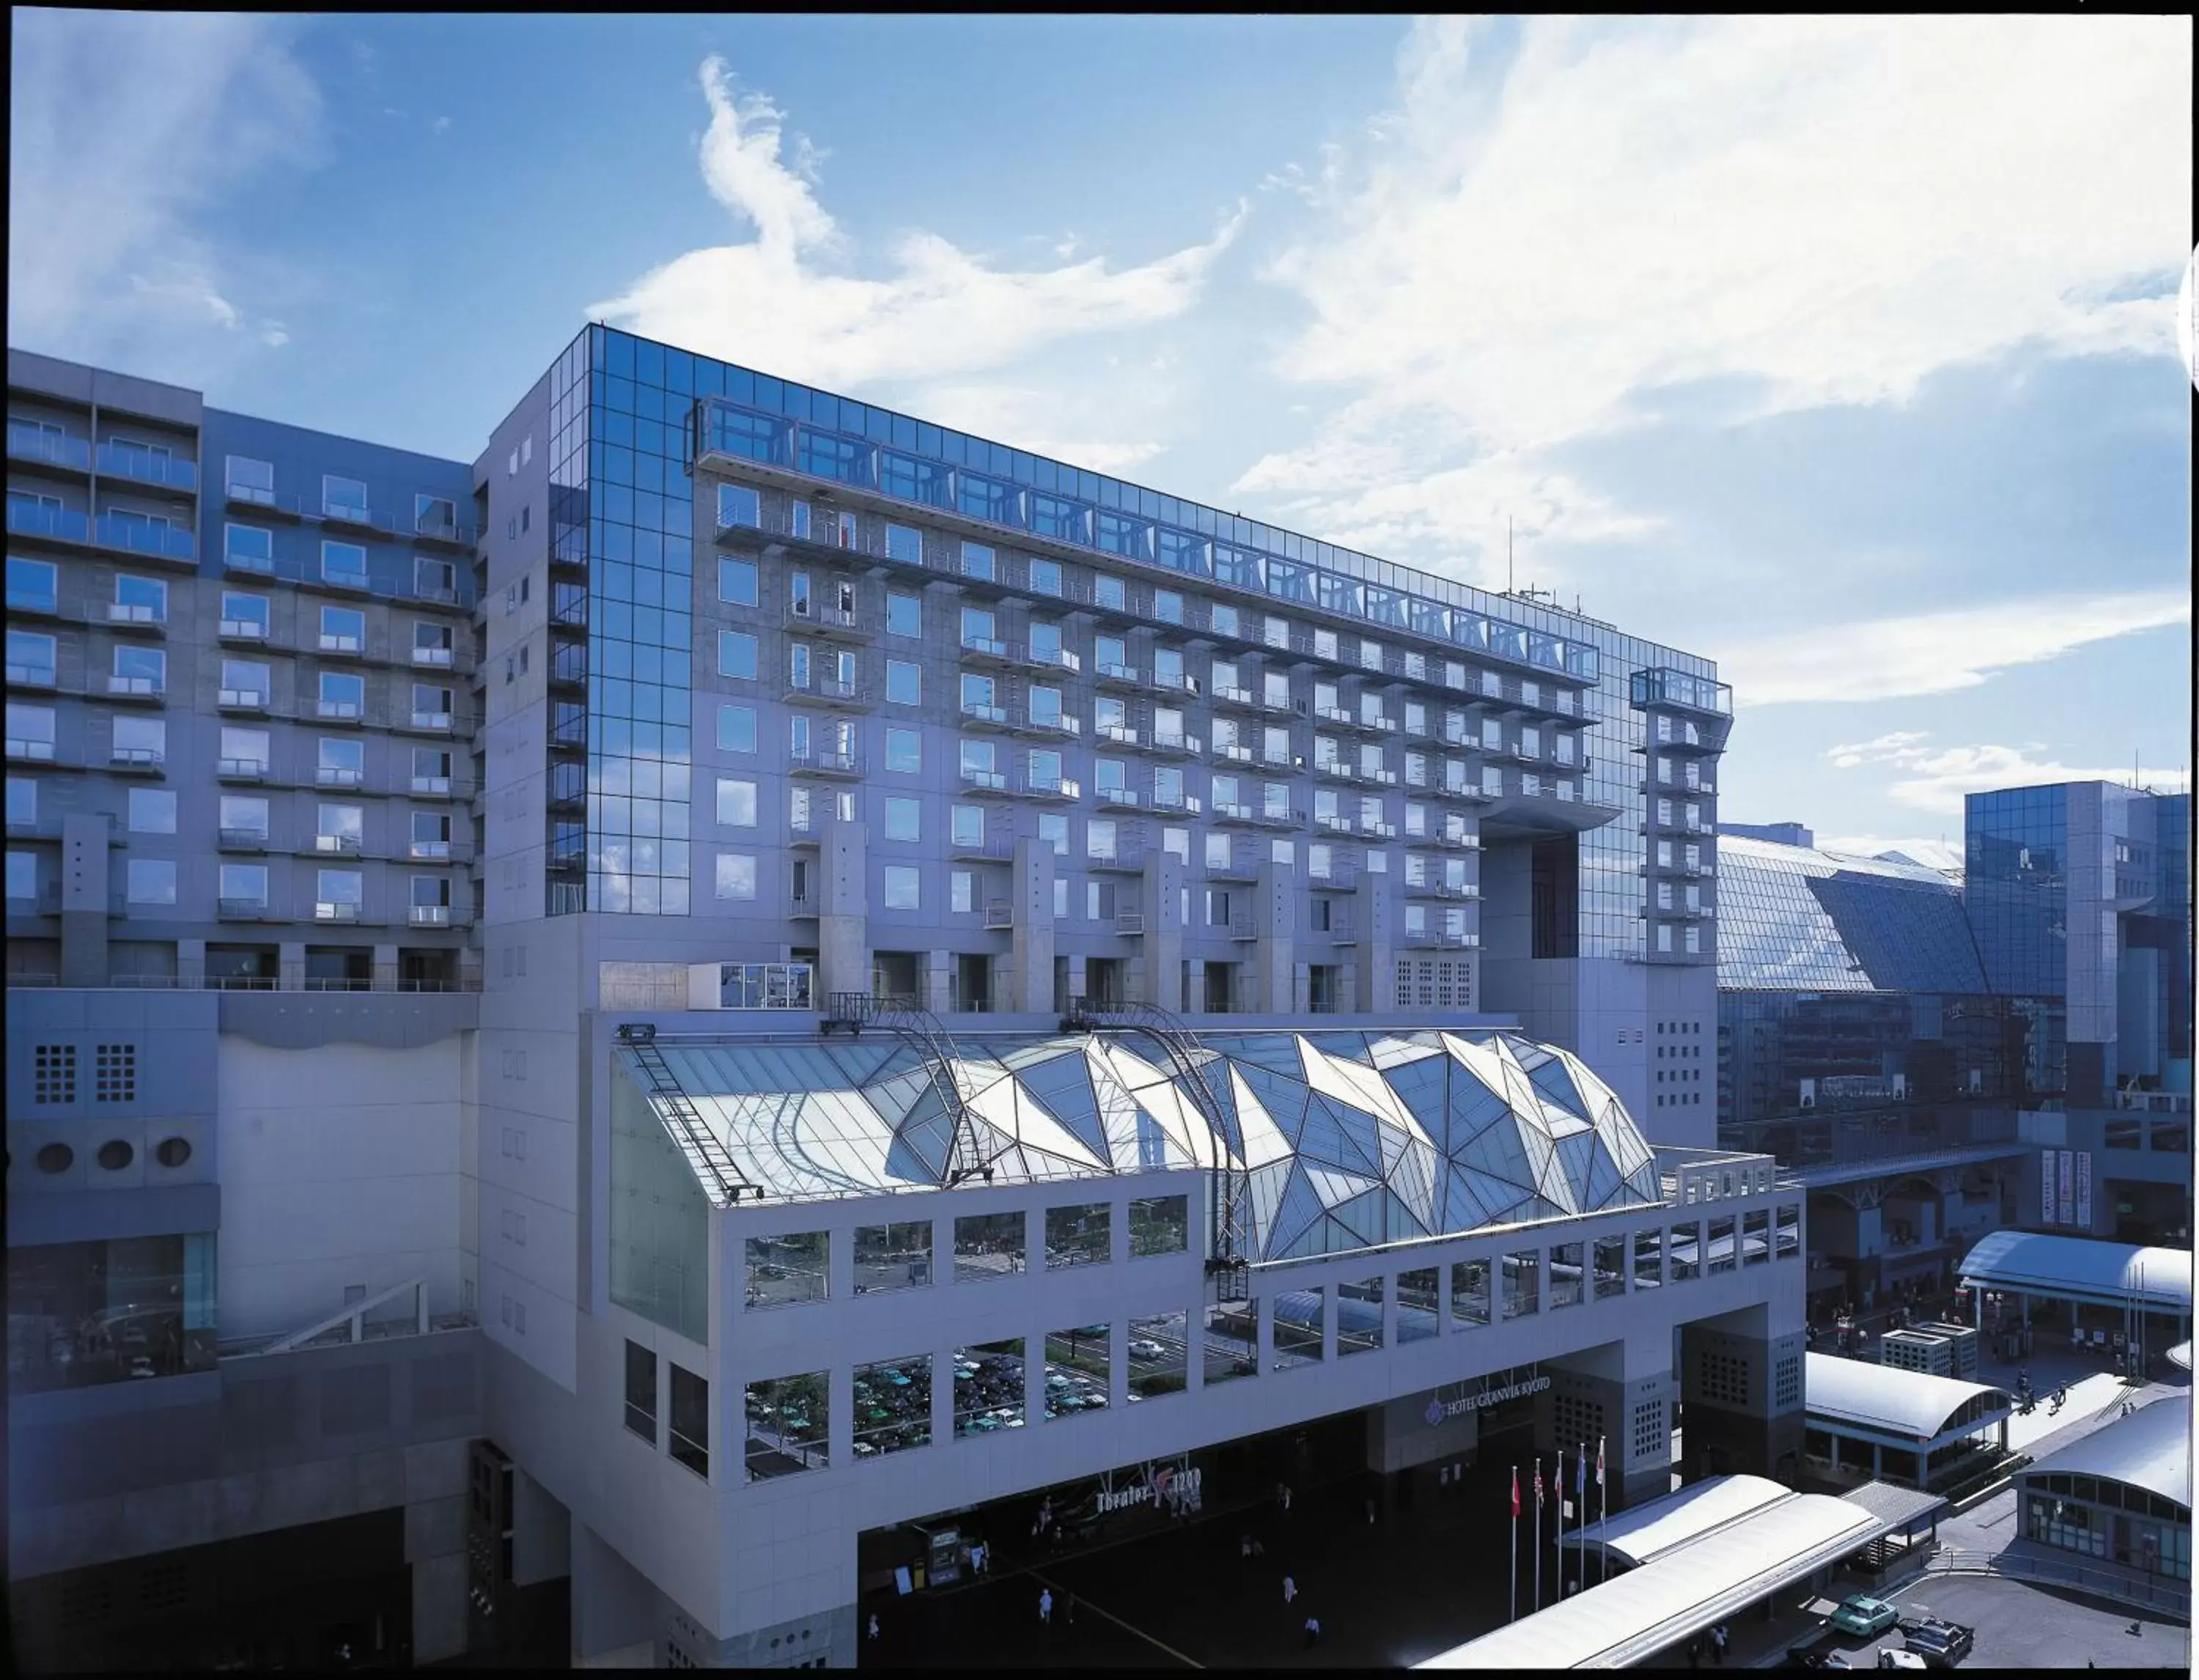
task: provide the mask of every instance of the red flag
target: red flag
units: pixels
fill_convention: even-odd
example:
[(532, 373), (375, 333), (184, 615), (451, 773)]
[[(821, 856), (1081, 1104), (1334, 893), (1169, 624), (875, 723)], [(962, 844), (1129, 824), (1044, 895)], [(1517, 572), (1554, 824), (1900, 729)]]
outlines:
[(1521, 1512), (1521, 1498), (1516, 1465), (1513, 1473), (1511, 1496), (1511, 1516), (1515, 1521)]

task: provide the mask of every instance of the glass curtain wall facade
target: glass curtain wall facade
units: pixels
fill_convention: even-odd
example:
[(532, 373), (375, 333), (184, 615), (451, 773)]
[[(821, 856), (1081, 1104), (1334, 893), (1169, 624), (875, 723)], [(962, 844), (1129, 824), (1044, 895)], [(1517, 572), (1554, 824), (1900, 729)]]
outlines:
[[(692, 470), (685, 451), (686, 419), (693, 404), (696, 358), (656, 344), (591, 327), (558, 359), (552, 379), (552, 551), (562, 558), (580, 552), (587, 563), (586, 659), (586, 909), (614, 913), (685, 914), (691, 907), (690, 808), (693, 545)], [(584, 907), (553, 877), (550, 913)], [(552, 855), (566, 849), (553, 831)]]
[(1966, 817), (1966, 900), (1989, 983), (1999, 994), (2066, 996), (2068, 938), (2068, 787), (2056, 785), (2006, 790), (1969, 797)]

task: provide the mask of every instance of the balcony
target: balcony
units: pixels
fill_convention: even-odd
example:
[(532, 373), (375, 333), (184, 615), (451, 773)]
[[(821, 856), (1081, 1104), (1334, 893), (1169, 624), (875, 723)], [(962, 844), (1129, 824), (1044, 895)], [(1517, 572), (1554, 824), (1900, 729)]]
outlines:
[(397, 534), (394, 522), (388, 516), (376, 514), (365, 506), (351, 503), (330, 501), (324, 499), (320, 511), (321, 519), (326, 528), (391, 538)]
[(157, 775), (163, 773), (165, 753), (163, 749), (142, 747), (125, 747), (118, 745), (110, 748), (109, 767), (115, 771)]
[(318, 576), (311, 576), (301, 580), (308, 585), (352, 593), (364, 594), (371, 592), (370, 575), (363, 570), (356, 571), (329, 566), (324, 563)]
[(1251, 942), (1260, 937), (1254, 915), (1248, 910), (1233, 911), (1228, 927), (1228, 936), (1234, 942)]
[(1006, 774), (1000, 770), (979, 768), (965, 766), (960, 770), (960, 779), (963, 790), (977, 796), (1005, 797), (1012, 792)]
[(1445, 783), (1441, 788), (1430, 790), (1432, 797), (1453, 802), (1476, 805), (1491, 802), (1502, 796), (1498, 792), (1481, 786), (1462, 783)]
[(1152, 684), (1157, 691), (1168, 693), (1180, 693), (1196, 698), (1201, 693), (1201, 685), (1198, 679), (1179, 672), (1164, 674), (1157, 670)]
[(445, 517), (432, 512), (416, 513), (411, 534), (415, 541), (465, 551), (472, 551), (481, 534), (475, 527), (459, 522), (453, 517)]
[(865, 773), (865, 762), (861, 755), (852, 752), (818, 750), (804, 754), (794, 754), (789, 758), (790, 774), (834, 779), (860, 780)]
[(225, 550), (223, 557), (225, 568), (229, 570), (271, 579), (276, 573), (271, 557), (239, 550)]
[(90, 520), (85, 511), (29, 502), (10, 501), (7, 512), (7, 528), (9, 534), (84, 544), (90, 540)]
[(958, 860), (996, 863), (1012, 862), (1017, 838), (1012, 833), (990, 832), (974, 837), (949, 838), (948, 851), (949, 858)]
[(265, 621), (254, 619), (223, 619), (218, 622), (218, 637), (222, 641), (264, 645), (269, 640), (269, 627)]
[(1263, 692), (1257, 703), (1258, 709), (1264, 713), (1302, 716), (1307, 714), (1306, 703), (1292, 698), (1286, 695), (1280, 697)]
[(1143, 913), (1133, 911), (1117, 912), (1115, 919), (1115, 932), (1119, 936), (1142, 936), (1145, 930)]
[(411, 651), (411, 662), (416, 667), (450, 669), (455, 666), (455, 650), (449, 646), (415, 645)]
[(1250, 691), (1234, 685), (1216, 686), (1211, 693), (1211, 703), (1218, 708), (1226, 707), (1250, 710), (1258, 709), (1258, 703)]
[(1082, 798), (1081, 782), (1064, 776), (1048, 777), (1031, 775), (1021, 791), (1028, 796), (1047, 801), (1073, 802)]
[(57, 687), (57, 669), (52, 665), (9, 662), (4, 669), (8, 686), (50, 690)]
[(314, 837), (312, 852), (318, 855), (329, 855), (357, 857), (363, 853), (363, 839), (360, 835), (349, 833), (319, 833)]
[(1140, 790), (1124, 786), (1101, 786), (1095, 791), (1096, 804), (1104, 808), (1138, 809), (1144, 805), (1144, 796)]
[(454, 714), (447, 709), (414, 709), (406, 715), (409, 720), (409, 731), (435, 734), (448, 734), (454, 729)]
[(810, 887), (790, 890), (787, 901), (787, 919), (814, 919), (821, 915), (821, 901), (817, 888)]
[(1134, 666), (1111, 662), (1097, 663), (1094, 671), (1094, 680), (1100, 686), (1140, 688), (1145, 685), (1144, 674)]
[(1264, 808), (1253, 814), (1252, 821), (1256, 826), (1275, 829), (1293, 829), (1304, 826), (1306, 820), (1304, 812), (1297, 809), (1278, 810)]
[(785, 627), (827, 639), (868, 642), (875, 638), (875, 627), (856, 610), (814, 603), (808, 605), (790, 604), (785, 612)]
[(785, 703), (793, 704), (820, 704), (837, 709), (866, 709), (868, 705), (860, 684), (855, 680), (814, 675), (806, 682), (790, 678), (782, 691)]
[[(409, 790), (415, 797), (453, 797), (452, 779), (447, 775), (439, 776), (412, 775), (409, 779)], [(577, 796), (563, 794), (553, 789), (548, 801), (552, 806), (580, 802)]]
[(195, 494), (200, 483), (196, 464), (166, 454), (113, 443), (101, 445), (96, 451), (97, 473)]
[(1026, 721), (1020, 726), (1010, 726), (1041, 737), (1078, 738), (1081, 734), (1081, 720), (1075, 717), (1057, 712), (1053, 715), (1042, 718), (1027, 714)]
[(265, 760), (240, 758), (221, 758), (217, 761), (217, 779), (221, 781), (260, 783), (268, 780), (270, 766)]
[(1397, 834), (1397, 825), (1381, 819), (1370, 819), (1362, 817), (1356, 825), (1356, 832), (1362, 837), (1385, 840), (1395, 838)]
[(965, 701), (960, 705), (960, 715), (966, 725), (975, 727), (1006, 730), (1010, 727), (1009, 715), (1006, 709), (997, 704)]
[(1057, 669), (1074, 674), (1082, 672), (1081, 656), (1066, 649), (1042, 650), (1034, 646), (1028, 652), (1028, 663), (1048, 670)]
[(1357, 727), (1357, 716), (1347, 709), (1339, 706), (1319, 706), (1315, 708), (1313, 715), (1317, 720), (1348, 728)]
[(6, 756), (10, 760), (44, 762), (53, 762), (56, 759), (54, 742), (8, 737), (5, 743)]
[(1404, 948), (1417, 949), (1472, 950), (1479, 948), (1480, 942), (1479, 933), (1426, 928), (1416, 930), (1408, 928), (1398, 942)]
[(1251, 764), (1254, 760), (1254, 752), (1251, 746), (1240, 741), (1218, 742), (1215, 750), (1217, 756), (1227, 763)]
[(1096, 726), (1094, 733), (1095, 741), (1101, 741), (1112, 744), (1136, 748), (1142, 744), (1142, 733), (1136, 726), (1125, 724), (1107, 724)]
[(1333, 860), (1327, 872), (1321, 875), (1309, 874), (1306, 885), (1310, 891), (1345, 893), (1355, 891), (1358, 883), (1359, 872), (1356, 863)]
[(1009, 666), (1020, 665), (1025, 662), (1020, 655), (1012, 652), (1008, 644), (995, 637), (965, 635), (960, 640), (960, 656), (965, 662), (980, 665)]
[(158, 521), (109, 514), (102, 516), (97, 522), (96, 541), (102, 546), (137, 556), (191, 564), (196, 558), (195, 535), (191, 530)]
[(1111, 851), (1087, 855), (1084, 867), (1092, 872), (1137, 874), (1143, 872), (1146, 855), (1143, 845), (1121, 842)]
[(1317, 831), (1350, 837), (1356, 831), (1356, 822), (1352, 817), (1336, 813), (1317, 813), (1313, 820)]
[(1309, 936), (1317, 942), (1326, 940), (1335, 944), (1349, 944), (1354, 942), (1356, 936), (1355, 924), (1351, 918), (1332, 916), (1327, 927), (1309, 930)]
[(223, 896), (218, 899), (218, 919), (251, 921), (268, 919), (270, 916), (269, 901), (263, 895), (255, 897), (245, 896)]
[(1242, 845), (1233, 848), (1228, 860), (1216, 864), (1209, 863), (1205, 872), (1209, 880), (1254, 883), (1258, 879), (1262, 860), (1255, 849)]
[(365, 637), (361, 635), (322, 633), (317, 637), (316, 651), (323, 654), (341, 656), (365, 657)]
[(453, 860), (453, 843), (449, 838), (434, 839), (415, 839), (408, 843), (407, 858), (413, 861), (449, 862)]
[(1181, 732), (1155, 731), (1152, 742), (1152, 751), (1162, 756), (1188, 758), (1197, 757), (1203, 753), (1204, 744), (1201, 738)]
[(983, 925), (986, 930), (1012, 930), (1014, 925), (1013, 902), (1006, 900), (994, 900), (987, 901), (983, 909)]
[(1249, 806), (1232, 802), (1216, 802), (1213, 807), (1213, 819), (1219, 825), (1252, 825), (1255, 820), (1253, 812)]
[(321, 787), (359, 788), (364, 785), (364, 770), (345, 766), (323, 764), (316, 767), (314, 785)]
[(146, 604), (118, 602), (108, 604), (105, 621), (110, 627), (119, 630), (136, 630), (164, 636), (167, 627), (165, 609)]
[(1408, 882), (1404, 889), (1405, 897), (1459, 902), (1478, 901), (1480, 895), (1478, 885), (1438, 879), (1424, 880), (1418, 883)]
[(112, 674), (106, 680), (106, 692), (110, 698), (153, 702), (164, 700), (166, 689), (165, 680), (160, 678)]
[(295, 521), (302, 517), (302, 507), (298, 497), (277, 493), (273, 488), (230, 482), (225, 486), (226, 500), (232, 509), (246, 511), (261, 516), (276, 516)]
[(316, 701), (313, 715), (321, 720), (359, 724), (364, 720), (363, 702), (322, 698)]
[(1179, 792), (1166, 795), (1156, 789), (1151, 802), (1152, 808), (1158, 814), (1191, 816), (1199, 815), (1202, 810), (1202, 802), (1198, 796)]
[(255, 853), (268, 850), (270, 836), (266, 828), (239, 827), (223, 827), (219, 831), (219, 849), (226, 851)]
[(363, 906), (358, 903), (327, 901), (315, 902), (313, 920), (323, 923), (359, 925), (365, 921)]
[(428, 905), (414, 904), (410, 907), (408, 922), (412, 926), (447, 927), (453, 923), (453, 907), (448, 905)]
[(26, 588), (9, 588), (6, 596), (7, 610), (11, 614), (50, 616), (60, 616), (58, 596), (52, 591)]
[(91, 447), (88, 440), (10, 425), (8, 434), (8, 457), (12, 461), (57, 469), (73, 473), (86, 473), (90, 470)]

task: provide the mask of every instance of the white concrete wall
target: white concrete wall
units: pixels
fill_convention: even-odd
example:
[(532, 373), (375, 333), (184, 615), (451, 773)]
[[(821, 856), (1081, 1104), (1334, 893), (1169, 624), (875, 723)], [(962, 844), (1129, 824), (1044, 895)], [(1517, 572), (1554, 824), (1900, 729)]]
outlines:
[(280, 1333), (300, 1328), (342, 1307), (346, 1286), (365, 1285), (370, 1294), (418, 1274), (429, 1278), (431, 1312), (459, 1310), (464, 1189), (463, 1035), (455, 1035), (403, 1051), (338, 1042), (301, 1052), (270, 1048), (230, 1035), (219, 1040), (219, 1128), (223, 1201), (219, 1249), (219, 1323), (225, 1338)]

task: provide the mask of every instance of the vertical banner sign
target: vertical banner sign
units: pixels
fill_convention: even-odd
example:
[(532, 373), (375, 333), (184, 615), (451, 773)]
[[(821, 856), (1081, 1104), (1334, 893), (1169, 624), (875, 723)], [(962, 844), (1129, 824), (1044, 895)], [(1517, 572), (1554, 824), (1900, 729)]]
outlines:
[(2042, 1175), (2040, 1214), (2042, 1222), (2050, 1224), (2056, 1222), (2056, 1163), (2058, 1152), (2051, 1148), (2042, 1149), (2040, 1157)]
[(2089, 1230), (2092, 1223), (2091, 1204), (2091, 1153), (2088, 1151), (2075, 1152), (2077, 1159), (2075, 1180), (2075, 1223), (2079, 1227)]
[(2059, 1152), (2058, 1170), (2059, 1177), (2059, 1222), (2065, 1225), (2074, 1224), (2075, 1219), (2074, 1199), (2074, 1151), (2063, 1150)]

